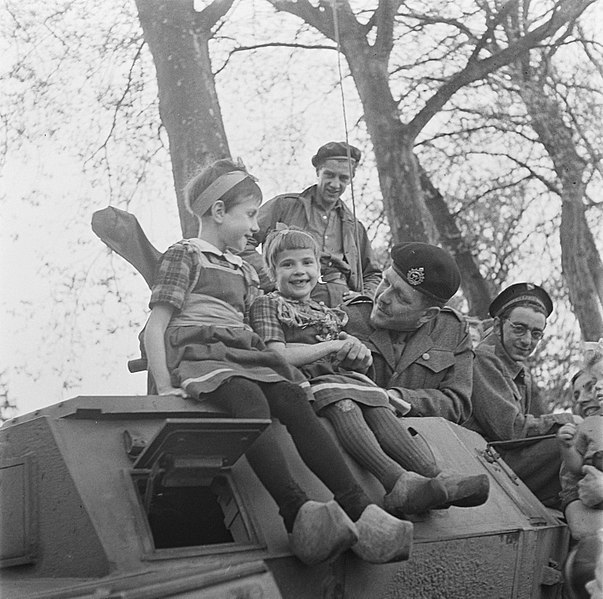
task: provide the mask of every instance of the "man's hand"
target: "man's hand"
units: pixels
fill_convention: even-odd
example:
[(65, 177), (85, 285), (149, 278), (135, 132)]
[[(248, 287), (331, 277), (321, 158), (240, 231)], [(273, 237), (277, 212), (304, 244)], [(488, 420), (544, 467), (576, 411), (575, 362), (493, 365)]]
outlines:
[(405, 416), (410, 412), (412, 408), (411, 404), (404, 400), (399, 390), (395, 389), (386, 389), (389, 399), (389, 403), (393, 406), (399, 416)]
[(576, 432), (577, 428), (575, 424), (571, 423), (567, 423), (557, 430), (557, 439), (559, 443), (562, 447), (571, 448), (574, 444), (574, 439)]
[(344, 293), (342, 297), (343, 301), (346, 302), (350, 301), (356, 297), (357, 297), (363, 294), (362, 293), (355, 291), (349, 290), (345, 292)]
[(369, 368), (372, 363), (372, 356), (370, 350), (361, 342), (355, 337), (344, 332), (339, 333), (339, 339), (344, 342), (342, 346), (334, 358), (345, 368), (361, 372), (365, 372)]
[(578, 491), (580, 500), (588, 507), (593, 508), (603, 501), (603, 473), (593, 466), (583, 466), (582, 470), (585, 475), (578, 483)]

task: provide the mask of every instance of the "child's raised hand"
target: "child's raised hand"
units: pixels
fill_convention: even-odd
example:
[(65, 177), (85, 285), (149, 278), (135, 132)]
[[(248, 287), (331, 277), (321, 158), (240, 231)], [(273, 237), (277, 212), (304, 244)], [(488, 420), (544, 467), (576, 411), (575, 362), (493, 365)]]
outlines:
[(569, 448), (573, 446), (575, 434), (576, 434), (576, 425), (572, 423), (565, 423), (557, 432), (557, 439), (561, 446)]
[(336, 360), (340, 362), (346, 368), (363, 372), (367, 370), (373, 362), (370, 350), (361, 342), (355, 337), (344, 332), (339, 333), (339, 339), (344, 342), (336, 355)]

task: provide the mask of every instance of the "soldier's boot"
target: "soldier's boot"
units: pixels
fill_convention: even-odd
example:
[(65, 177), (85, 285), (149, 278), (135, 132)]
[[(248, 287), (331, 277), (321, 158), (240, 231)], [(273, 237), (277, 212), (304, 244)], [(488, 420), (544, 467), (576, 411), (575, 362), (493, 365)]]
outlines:
[(325, 503), (313, 501), (307, 501), (300, 509), (295, 519), (292, 532), (289, 536), (289, 542), (292, 552), (305, 564), (312, 565), (333, 559), (356, 543), (359, 537), (356, 526), (335, 500)]
[(361, 516), (356, 522), (359, 538), (357, 543), (352, 546), (352, 551), (363, 560), (372, 563), (387, 563), (408, 560), (411, 551), (413, 534), (413, 526), (411, 522), (400, 520), (389, 514), (375, 504), (370, 504), (364, 510)]

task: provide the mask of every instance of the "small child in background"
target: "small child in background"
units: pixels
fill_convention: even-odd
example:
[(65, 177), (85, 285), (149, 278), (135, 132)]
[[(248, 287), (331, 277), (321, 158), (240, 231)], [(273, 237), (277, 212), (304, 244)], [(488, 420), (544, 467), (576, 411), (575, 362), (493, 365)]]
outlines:
[[(590, 342), (585, 343), (585, 350), (583, 375), (591, 377), (593, 384), (588, 386), (587, 392), (580, 395), (578, 408), (579, 414), (585, 419), (578, 425), (570, 423), (564, 425), (556, 432), (565, 468), (574, 475), (580, 478), (583, 474), (583, 466), (593, 466), (603, 472), (603, 339), (596, 343)], [(598, 509), (603, 509), (603, 502), (594, 507)]]
[(250, 323), (269, 348), (283, 355), (291, 364), (300, 368), (308, 378), (312, 387), (315, 411), (329, 420), (344, 448), (380, 481), (386, 491), (384, 505), (392, 514), (411, 514), (451, 505), (474, 506), (484, 502), (488, 495), (488, 481), (486, 475), (467, 476), (440, 472), (430, 450), (417, 436), (413, 436), (391, 408), (387, 391), (379, 387), (362, 373), (370, 363), (370, 352), (359, 340), (342, 332), (347, 316), (342, 310), (331, 308), (310, 298), (320, 273), (320, 251), (313, 237), (305, 231), (281, 228), (270, 234), (264, 245), (265, 260), (278, 290), (256, 299), (250, 311)]

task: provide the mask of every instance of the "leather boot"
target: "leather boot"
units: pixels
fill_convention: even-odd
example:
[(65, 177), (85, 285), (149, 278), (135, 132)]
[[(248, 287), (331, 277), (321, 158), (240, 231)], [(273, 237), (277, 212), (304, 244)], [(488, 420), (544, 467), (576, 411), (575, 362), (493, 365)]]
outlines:
[(307, 501), (300, 509), (295, 519), (292, 532), (289, 536), (289, 543), (292, 551), (304, 564), (313, 565), (332, 559), (352, 546), (358, 539), (358, 533), (355, 525), (335, 500), (325, 503), (313, 501)]
[(411, 522), (400, 520), (389, 514), (375, 504), (370, 504), (365, 509), (356, 524), (359, 536), (358, 542), (352, 546), (352, 551), (360, 558), (371, 563), (385, 563), (403, 561), (409, 558), (412, 545), (413, 527)]
[(415, 514), (439, 507), (445, 506), (449, 500), (449, 495), (443, 483), (437, 478), (428, 478), (412, 472), (406, 472), (399, 477), (393, 488), (384, 498), (384, 508), (393, 515)]
[(453, 506), (460, 507), (472, 507), (482, 505), (488, 499), (489, 491), (489, 477), (485, 474), (472, 475), (468, 476), (454, 473), (444, 473), (437, 474), (436, 480), (440, 481), (447, 491), (448, 499), (448, 503), (445, 507)]

